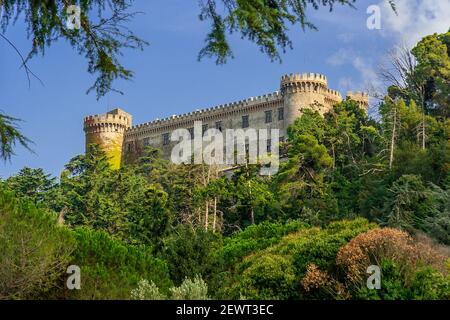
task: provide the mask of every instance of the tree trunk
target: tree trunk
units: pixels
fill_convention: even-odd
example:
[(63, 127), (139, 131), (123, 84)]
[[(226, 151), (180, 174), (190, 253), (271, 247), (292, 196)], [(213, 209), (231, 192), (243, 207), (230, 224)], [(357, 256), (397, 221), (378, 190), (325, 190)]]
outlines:
[(394, 159), (394, 152), (396, 136), (397, 117), (397, 111), (395, 107), (394, 106), (393, 123), (392, 133), (391, 140), (390, 149), (389, 168), (391, 171), (393, 163)]
[(213, 233), (215, 233), (216, 229), (216, 225), (217, 209), (217, 197), (214, 197), (214, 207), (213, 224)]
[(208, 201), (205, 201), (205, 207), (206, 205), (205, 214), (205, 231), (208, 231), (208, 223), (209, 209), (209, 205)]

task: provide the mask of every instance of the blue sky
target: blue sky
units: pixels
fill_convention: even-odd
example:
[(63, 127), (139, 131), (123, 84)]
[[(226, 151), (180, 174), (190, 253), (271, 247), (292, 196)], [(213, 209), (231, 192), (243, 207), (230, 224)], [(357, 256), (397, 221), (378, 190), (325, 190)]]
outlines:
[[(388, 50), (398, 43), (405, 42), (410, 45), (426, 34), (446, 31), (450, 26), (450, 0), (398, 0), (399, 16), (395, 16), (381, 1), (357, 0), (357, 9), (335, 7), (333, 14), (324, 9), (317, 11), (309, 10), (309, 18), (320, 30), (302, 32), (298, 26), (293, 26), (290, 33), (294, 48), (282, 55), (283, 63), (271, 62), (254, 44), (241, 40), (236, 35), (231, 38), (235, 58), (223, 66), (216, 66), (212, 60), (197, 61), (198, 52), (202, 48), (204, 38), (209, 29), (209, 25), (198, 20), (197, 1), (175, 0), (136, 0), (134, 10), (143, 12), (129, 26), (138, 35), (151, 44), (143, 51), (125, 51), (122, 60), (125, 66), (135, 71), (135, 78), (130, 82), (119, 81), (114, 85), (124, 92), (124, 96), (113, 93), (97, 102), (95, 94), (85, 95), (86, 91), (94, 81), (94, 77), (87, 73), (86, 61), (75, 53), (68, 44), (61, 41), (47, 49), (44, 57), (37, 57), (31, 61), (30, 68), (44, 81), (44, 86), (33, 79), (29, 89), (25, 73), (19, 69), (20, 62), (14, 51), (4, 41), (0, 41), (0, 108), (4, 113), (22, 119), (21, 131), (35, 142), (33, 154), (19, 147), (10, 162), (0, 164), (0, 177), (5, 178), (15, 173), (23, 167), (41, 168), (57, 177), (66, 163), (73, 157), (84, 152), (84, 134), (82, 128), (83, 117), (92, 114), (103, 113), (114, 107), (120, 107), (133, 115), (135, 124), (167, 116), (237, 100), (278, 90), (280, 76), (286, 73), (315, 72), (327, 75), (330, 87), (344, 93), (348, 90), (364, 90), (370, 85), (381, 86), (376, 77), (377, 66), (382, 62)], [(30, 48), (23, 25), (19, 23), (8, 29), (6, 34), (22, 52), (26, 52)], [(368, 30), (366, 26), (367, 15), (366, 10), (370, 4), (381, 4), (382, 30)]]

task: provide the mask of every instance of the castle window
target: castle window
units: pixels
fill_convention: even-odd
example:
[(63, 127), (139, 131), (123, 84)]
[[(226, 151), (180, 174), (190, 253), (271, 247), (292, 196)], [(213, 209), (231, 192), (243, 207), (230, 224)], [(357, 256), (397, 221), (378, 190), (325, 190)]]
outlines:
[(144, 147), (146, 147), (150, 145), (150, 138), (145, 138), (144, 137), (143, 142)]
[(204, 124), (203, 126), (202, 124), (202, 134), (204, 135), (208, 129), (208, 124)]
[(278, 119), (279, 121), (284, 120), (284, 108), (279, 108), (278, 111)]
[(170, 144), (170, 140), (169, 133), (164, 133), (163, 136), (163, 145), (166, 146)]
[(249, 116), (247, 115), (243, 116), (242, 117), (242, 128), (248, 128), (249, 126)]
[(222, 121), (217, 121), (215, 124), (215, 128), (220, 131), (222, 132)]
[(132, 143), (128, 143), (128, 152), (131, 152), (132, 150)]
[(271, 123), (272, 121), (272, 112), (270, 109), (269, 111), (265, 111), (265, 123)]
[(271, 139), (267, 139), (267, 151), (269, 154), (272, 150)]
[(192, 127), (190, 128), (188, 128), (188, 129), (190, 136), (191, 139), (194, 139), (194, 128)]

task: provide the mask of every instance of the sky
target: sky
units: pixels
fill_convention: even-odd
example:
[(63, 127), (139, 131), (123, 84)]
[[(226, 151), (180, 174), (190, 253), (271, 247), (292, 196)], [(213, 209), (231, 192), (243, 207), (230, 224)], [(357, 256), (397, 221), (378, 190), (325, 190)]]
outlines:
[[(85, 94), (96, 78), (88, 73), (85, 59), (77, 54), (66, 42), (60, 41), (47, 48), (44, 56), (35, 57), (28, 65), (44, 84), (32, 79), (30, 88), (25, 73), (20, 68), (20, 60), (10, 46), (0, 39), (0, 112), (21, 119), (20, 130), (34, 142), (32, 153), (21, 147), (16, 147), (16, 153), (9, 162), (0, 163), (0, 178), (6, 178), (16, 173), (23, 167), (42, 168), (47, 172), (58, 177), (71, 158), (84, 152), (83, 118), (88, 115), (103, 113), (114, 108), (119, 107), (132, 114), (134, 124), (230, 102), (279, 90), (280, 77), (284, 74), (311, 72), (326, 74), (331, 89), (339, 90), (344, 96), (347, 91), (365, 90), (371, 86), (383, 87), (377, 76), (377, 67), (385, 61), (387, 52), (398, 44), (413, 45), (424, 36), (435, 32), (442, 33), (450, 29), (450, 0), (396, 0), (398, 16), (389, 8), (384, 0), (356, 0), (356, 8), (338, 7), (331, 13), (327, 9), (307, 10), (309, 20), (318, 27), (318, 31), (308, 30), (304, 31), (297, 25), (290, 27), (290, 35), (294, 48), (282, 54), (282, 63), (272, 62), (253, 44), (234, 35), (230, 39), (235, 58), (221, 66), (215, 65), (214, 60), (205, 59), (199, 62), (197, 58), (210, 24), (198, 20), (198, 1), (174, 0), (135, 0), (133, 10), (142, 12), (127, 26), (150, 44), (144, 51), (125, 50), (121, 62), (136, 73), (133, 81), (116, 81), (115, 86), (125, 94), (112, 93), (97, 101), (95, 93)], [(6, 35), (23, 53), (31, 49), (24, 25), (19, 21), (7, 30)], [(381, 30), (368, 30), (366, 23), (369, 16), (366, 9), (371, 5), (378, 5), (381, 10)]]

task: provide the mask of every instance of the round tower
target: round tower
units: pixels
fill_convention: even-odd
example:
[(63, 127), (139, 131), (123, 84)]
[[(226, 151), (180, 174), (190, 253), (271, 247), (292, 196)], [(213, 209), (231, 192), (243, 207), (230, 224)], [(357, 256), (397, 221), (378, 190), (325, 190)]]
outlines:
[(328, 89), (327, 79), (324, 75), (313, 73), (305, 74), (293, 74), (281, 76), (281, 92), (283, 96), (286, 117), (285, 118), (287, 126), (291, 124), (301, 115), (301, 109), (306, 108), (311, 108), (318, 111), (322, 114), (329, 110), (332, 106), (334, 104), (342, 100), (340, 94), (336, 91)]
[(86, 151), (92, 143), (100, 146), (110, 159), (110, 163), (112, 168), (116, 169), (120, 168), (122, 157), (122, 151), (125, 132), (132, 126), (132, 116), (120, 109), (115, 109), (104, 114), (100, 115), (89, 116), (84, 119), (84, 129), (86, 137)]
[(369, 93), (356, 91), (356, 92), (349, 91), (347, 94), (347, 98), (352, 100), (356, 101), (359, 105), (366, 113), (368, 112), (369, 102), (369, 95), (367, 94)]

